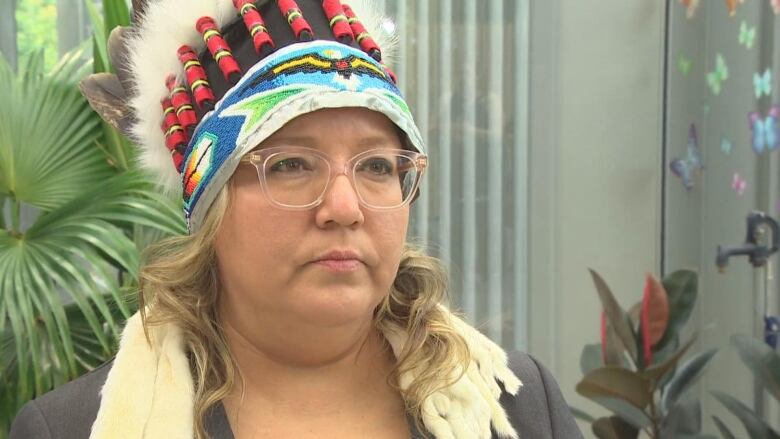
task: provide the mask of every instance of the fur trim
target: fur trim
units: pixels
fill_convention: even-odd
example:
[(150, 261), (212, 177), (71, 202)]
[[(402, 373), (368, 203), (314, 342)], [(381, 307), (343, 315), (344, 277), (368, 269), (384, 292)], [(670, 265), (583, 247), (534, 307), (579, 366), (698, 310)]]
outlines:
[(133, 439), (146, 438), (192, 439), (194, 435), (193, 428), (193, 384), (180, 330), (172, 326), (156, 327), (150, 332), (151, 348), (147, 342), (141, 322), (140, 314), (136, 313), (128, 321), (122, 334), (119, 350), (101, 392), (101, 404), (90, 435), (90, 439)]
[[(201, 36), (195, 29), (196, 20), (204, 15), (214, 17), (220, 29), (239, 18), (231, 0), (161, 0), (148, 2), (128, 40), (129, 56), (129, 67), (132, 73), (132, 98), (130, 102), (137, 120), (131, 129), (132, 137), (142, 150), (139, 158), (141, 166), (152, 172), (165, 195), (180, 194), (182, 190), (180, 175), (174, 167), (170, 153), (166, 147), (164, 134), (160, 128), (163, 114), (160, 101), (169, 94), (164, 81), (171, 74), (177, 75), (180, 80), (184, 80), (184, 72), (177, 55), (178, 48), (185, 43), (198, 51), (205, 50), (205, 45)], [(352, 6), (361, 21), (380, 47), (384, 55), (391, 59), (397, 39), (384, 25), (386, 19), (379, 13), (377, 5), (371, 0), (344, 1)]]
[[(491, 423), (498, 436), (517, 439), (518, 435), (510, 423), (503, 408), (498, 401), (502, 391), (497, 381), (502, 382), (506, 391), (514, 395), (518, 392), (522, 384), (507, 365), (507, 356), (504, 350), (474, 328), (450, 312), (446, 307), (439, 305), (449, 318), (450, 322), (458, 333), (465, 339), (471, 355), (471, 361), (466, 372), (454, 384), (431, 395), (423, 403), (423, 422), (428, 430), (438, 439), (449, 438), (491, 438)], [(384, 334), (397, 357), (401, 355), (407, 336), (400, 328), (396, 329)], [(402, 389), (407, 389), (415, 377), (411, 370), (400, 377), (400, 385)], [(453, 373), (459, 375), (459, 370)]]
[[(130, 439), (153, 438), (189, 439), (193, 437), (193, 409), (194, 389), (181, 331), (172, 325), (149, 327), (151, 345), (147, 344), (139, 312), (128, 320), (121, 339), (120, 348), (101, 393), (101, 404), (89, 439)], [(491, 425), (499, 436), (518, 439), (518, 435), (510, 423), (499, 401), (501, 389), (497, 381), (501, 381), (507, 392), (516, 395), (522, 384), (508, 367), (506, 353), (496, 344), (444, 308), (450, 316), (452, 325), (465, 339), (472, 357), (468, 370), (454, 384), (431, 395), (423, 403), (423, 423), (428, 431), (438, 439), (458, 439), (491, 438)], [(384, 334), (396, 355), (400, 354), (408, 337), (401, 328), (395, 328)], [(413, 371), (400, 376), (400, 386), (406, 389), (415, 377)]]

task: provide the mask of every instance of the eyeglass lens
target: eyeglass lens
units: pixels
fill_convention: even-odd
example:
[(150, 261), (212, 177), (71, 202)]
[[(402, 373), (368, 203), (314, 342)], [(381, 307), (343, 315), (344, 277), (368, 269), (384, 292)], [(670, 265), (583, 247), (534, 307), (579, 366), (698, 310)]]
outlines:
[[(325, 191), (331, 174), (329, 162), (319, 155), (297, 151), (275, 153), (267, 158), (264, 163), (263, 173), (268, 194), (274, 201), (280, 204), (293, 207), (302, 207), (314, 203)], [(397, 153), (380, 151), (360, 159), (351, 170), (355, 189), (364, 203), (381, 208), (395, 207), (405, 202), (412, 194), (413, 187), (417, 178), (417, 168), (411, 158)]]

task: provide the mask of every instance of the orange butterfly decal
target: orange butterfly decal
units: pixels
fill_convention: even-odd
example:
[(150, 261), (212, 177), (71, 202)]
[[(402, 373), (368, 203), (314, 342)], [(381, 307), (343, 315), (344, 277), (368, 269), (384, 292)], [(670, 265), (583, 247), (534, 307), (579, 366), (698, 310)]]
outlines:
[(744, 0), (725, 0), (726, 5), (730, 16), (732, 17), (735, 16), (737, 7), (740, 4), (744, 3)]
[(694, 17), (696, 9), (697, 9), (701, 0), (679, 0), (682, 5), (686, 8), (686, 18), (691, 19)]

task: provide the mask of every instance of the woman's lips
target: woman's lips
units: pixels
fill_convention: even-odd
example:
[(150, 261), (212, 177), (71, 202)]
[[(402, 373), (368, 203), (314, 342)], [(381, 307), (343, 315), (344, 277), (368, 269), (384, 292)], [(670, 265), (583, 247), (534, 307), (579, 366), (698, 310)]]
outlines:
[(336, 273), (350, 273), (358, 270), (363, 264), (359, 259), (324, 259), (323, 260), (315, 261), (314, 264), (328, 271)]

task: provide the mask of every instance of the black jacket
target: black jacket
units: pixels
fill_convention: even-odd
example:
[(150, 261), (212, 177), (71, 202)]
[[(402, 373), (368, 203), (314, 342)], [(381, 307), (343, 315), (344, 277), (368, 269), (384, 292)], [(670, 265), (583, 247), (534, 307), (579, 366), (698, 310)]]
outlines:
[[(114, 361), (110, 361), (96, 369), (26, 404), (19, 413), (12, 425), (9, 439), (88, 439), (91, 427), (96, 418), (100, 403), (99, 392)], [(514, 352), (509, 354), (509, 366), (523, 384), (516, 396), (506, 393), (502, 395), (500, 401), (521, 439), (540, 439), (544, 438), (567, 439), (582, 437), (556, 382), (548, 370), (531, 356), (520, 352)], [(214, 407), (206, 422), (207, 428), (213, 439), (234, 439), (223, 408), (221, 404)], [(409, 422), (413, 439), (425, 437), (415, 428), (414, 422)]]

